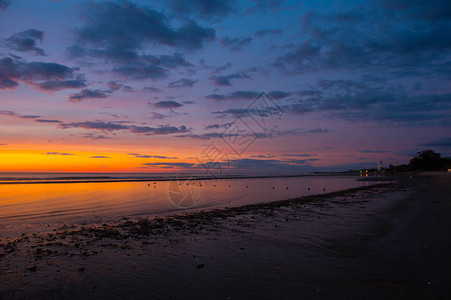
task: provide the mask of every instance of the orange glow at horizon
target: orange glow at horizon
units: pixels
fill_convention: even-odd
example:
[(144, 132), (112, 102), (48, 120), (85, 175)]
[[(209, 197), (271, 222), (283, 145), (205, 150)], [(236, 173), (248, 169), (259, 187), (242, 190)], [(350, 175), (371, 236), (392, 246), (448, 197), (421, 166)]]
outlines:
[[(92, 151), (82, 150), (82, 147), (71, 146), (69, 149), (65, 148), (61, 149), (52, 147), (52, 152), (40, 149), (49, 149), (43, 145), (41, 146), (35, 146), (33, 150), (29, 149), (6, 148), (3, 146), (0, 150), (0, 172), (94, 172), (99, 173), (103, 172), (164, 173), (179, 171), (184, 171), (184, 169), (176, 167), (170, 168), (162, 168), (159, 166), (151, 166), (147, 168), (142, 168), (144, 163), (163, 163), (170, 160), (159, 158), (139, 158), (122, 151), (115, 151), (112, 149), (98, 149), (98, 151)], [(164, 156), (173, 157), (179, 157), (179, 159), (171, 159), (170, 162), (188, 162), (197, 163), (192, 159), (185, 159), (176, 153), (165, 153)], [(146, 152), (136, 150), (136, 152), (146, 154)]]

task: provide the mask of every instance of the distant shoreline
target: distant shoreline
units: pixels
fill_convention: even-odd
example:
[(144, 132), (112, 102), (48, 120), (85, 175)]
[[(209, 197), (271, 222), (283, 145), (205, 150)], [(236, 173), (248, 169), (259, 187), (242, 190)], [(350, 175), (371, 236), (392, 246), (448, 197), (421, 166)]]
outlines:
[(56, 178), (42, 179), (33, 179), (29, 178), (19, 179), (14, 178), (8, 179), (0, 179), (0, 185), (11, 184), (47, 184), (70, 183), (98, 183), (121, 182), (141, 182), (156, 181), (160, 182), (178, 180), (182, 181), (193, 180), (211, 180), (244, 179), (282, 178), (314, 177), (341, 176), (354, 176), (358, 178), (359, 174), (353, 174), (342, 172), (326, 172), (324, 173), (303, 174), (293, 175), (270, 175), (254, 176), (238, 175), (228, 176), (210, 177), (204, 176), (198, 177), (194, 176), (180, 176), (174, 175), (173, 177), (157, 178), (113, 178), (109, 176), (101, 176), (89, 177), (85, 176), (81, 177), (61, 177), (61, 179)]

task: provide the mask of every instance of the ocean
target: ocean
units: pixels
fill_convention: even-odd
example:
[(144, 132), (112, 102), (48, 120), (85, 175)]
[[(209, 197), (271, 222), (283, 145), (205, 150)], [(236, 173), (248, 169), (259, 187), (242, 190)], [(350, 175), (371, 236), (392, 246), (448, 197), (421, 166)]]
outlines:
[(201, 179), (184, 174), (180, 176), (136, 174), (110, 174), (26, 173), (9, 173), (0, 175), (0, 236), (29, 232), (50, 230), (69, 224), (98, 224), (123, 219), (134, 219), (152, 216), (163, 216), (190, 211), (230, 207), (295, 198), (316, 194), (327, 193), (367, 185), (372, 183), (357, 181), (357, 176), (309, 176), (293, 177)]

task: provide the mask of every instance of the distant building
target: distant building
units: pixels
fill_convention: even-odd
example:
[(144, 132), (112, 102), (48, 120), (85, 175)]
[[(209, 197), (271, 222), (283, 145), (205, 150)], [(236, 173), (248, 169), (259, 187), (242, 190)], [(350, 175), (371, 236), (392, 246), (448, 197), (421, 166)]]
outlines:
[(380, 172), (382, 170), (383, 166), (383, 161), (379, 161), (378, 166), (378, 172)]

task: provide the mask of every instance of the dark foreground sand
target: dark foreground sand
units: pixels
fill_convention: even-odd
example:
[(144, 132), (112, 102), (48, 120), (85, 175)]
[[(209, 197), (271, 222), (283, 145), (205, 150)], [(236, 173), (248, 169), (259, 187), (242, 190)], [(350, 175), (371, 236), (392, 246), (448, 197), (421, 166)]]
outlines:
[(116, 223), (81, 227), (66, 226), (48, 234), (29, 234), (13, 238), (0, 240), (0, 298), (11, 299), (21, 298), (64, 299), (91, 298), (147, 298), (290, 299), (330, 298), (335, 299), (393, 299), (406, 298), (449, 299), (451, 283), (451, 250), (451, 176), (447, 174), (433, 174), (409, 178), (404, 176), (395, 182), (323, 195), (265, 204), (187, 214), (163, 218), (136, 220), (121, 220)]

